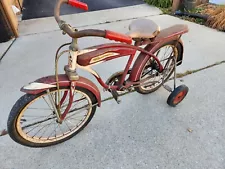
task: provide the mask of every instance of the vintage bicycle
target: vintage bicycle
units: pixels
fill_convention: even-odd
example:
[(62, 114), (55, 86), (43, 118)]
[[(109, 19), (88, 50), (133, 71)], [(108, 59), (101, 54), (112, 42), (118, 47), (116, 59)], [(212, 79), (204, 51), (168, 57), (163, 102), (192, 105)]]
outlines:
[[(64, 21), (60, 19), (60, 8), (63, 3), (82, 9), (88, 10), (88, 5), (76, 0), (58, 0), (56, 4), (54, 13), (56, 21), (64, 34), (69, 35), (72, 39), (71, 43), (64, 44), (57, 49), (55, 60), (55, 74), (38, 79), (21, 88), (21, 91), (26, 93), (13, 105), (8, 118), (7, 129), (10, 136), (14, 141), (25, 146), (32, 147), (45, 147), (61, 143), (73, 137), (86, 127), (93, 117), (97, 107), (101, 107), (101, 95), (99, 89), (93, 82), (86, 78), (78, 75), (77, 69), (81, 69), (90, 72), (97, 80), (101, 85), (105, 91), (110, 92), (117, 103), (120, 103), (119, 97), (121, 92), (136, 91), (141, 94), (148, 94), (154, 92), (162, 86), (167, 90), (171, 92), (167, 100), (167, 104), (174, 107), (184, 99), (188, 92), (188, 87), (184, 85), (176, 87), (176, 67), (182, 64), (184, 50), (184, 46), (180, 36), (188, 32), (188, 27), (185, 25), (175, 25), (162, 30), (159, 27), (154, 21), (146, 19), (139, 19), (135, 20), (130, 24), (128, 33), (124, 34), (115, 32), (108, 30), (97, 30), (93, 29), (81, 30), (72, 27)], [(104, 82), (97, 72), (92, 69), (93, 65), (100, 64), (121, 57), (127, 57), (129, 58), (123, 70), (114, 74)], [(90, 47), (80, 50), (79, 51), (77, 39), (91, 36), (100, 37), (116, 41), (115, 43), (108, 43)], [(65, 74), (58, 74), (58, 60), (64, 53), (68, 53), (68, 65), (64, 66)], [(174, 85), (173, 89), (164, 83), (173, 75)], [(65, 51), (59, 52), (66, 46), (70, 46)], [(139, 53), (135, 59), (137, 52)]]

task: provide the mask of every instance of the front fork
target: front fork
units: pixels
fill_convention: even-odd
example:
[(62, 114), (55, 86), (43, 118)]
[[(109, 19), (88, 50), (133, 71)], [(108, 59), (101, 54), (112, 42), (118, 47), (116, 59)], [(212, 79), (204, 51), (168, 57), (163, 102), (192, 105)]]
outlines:
[[(57, 122), (60, 123), (64, 120), (70, 109), (73, 102), (75, 90), (75, 81), (79, 80), (79, 77), (76, 70), (77, 64), (78, 48), (77, 39), (72, 39), (72, 41), (69, 47), (68, 65), (67, 65), (64, 67), (65, 73), (68, 77), (71, 83), (70, 87), (69, 96), (69, 102), (64, 112), (62, 114), (61, 109), (61, 107), (66, 98), (68, 94), (69, 93), (65, 91), (62, 98), (60, 98), (60, 94), (58, 89), (58, 102), (56, 97), (55, 100), (55, 102), (51, 95), (49, 90), (47, 90), (50, 102), (53, 108), (57, 118)], [(57, 74), (56, 75), (57, 77)]]
[(71, 85), (69, 93), (69, 102), (64, 112), (62, 114), (61, 110), (61, 106), (62, 106), (64, 102), (66, 97), (67, 97), (68, 93), (66, 90), (63, 95), (63, 96), (58, 104), (57, 103), (57, 99), (55, 99), (55, 102), (51, 94), (49, 88), (47, 91), (49, 99), (54, 111), (54, 114), (56, 114), (57, 120), (57, 122), (61, 124), (63, 120), (64, 120), (70, 109), (72, 105), (75, 92), (75, 82), (71, 82)]

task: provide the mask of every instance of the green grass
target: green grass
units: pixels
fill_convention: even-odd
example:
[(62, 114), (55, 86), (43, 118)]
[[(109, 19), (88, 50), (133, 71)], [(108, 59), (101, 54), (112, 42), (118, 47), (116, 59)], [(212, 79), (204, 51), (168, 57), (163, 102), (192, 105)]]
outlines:
[(172, 0), (144, 0), (145, 2), (151, 5), (153, 5), (160, 8), (168, 8), (172, 6)]
[(193, 18), (186, 16), (175, 16), (181, 19), (185, 20), (196, 23), (202, 25), (206, 24), (205, 23), (204, 19), (197, 18)]
[(205, 8), (197, 7), (187, 12), (194, 13), (201, 13), (204, 9)]
[(164, 14), (171, 14), (172, 12), (171, 8), (163, 8), (159, 7), (159, 8), (163, 13)]

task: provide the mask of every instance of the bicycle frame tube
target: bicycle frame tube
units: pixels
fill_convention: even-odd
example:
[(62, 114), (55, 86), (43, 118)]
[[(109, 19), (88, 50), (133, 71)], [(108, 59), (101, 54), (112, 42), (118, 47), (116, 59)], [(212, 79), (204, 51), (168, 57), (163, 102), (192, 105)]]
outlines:
[[(151, 53), (145, 50), (140, 47), (126, 44), (110, 43), (112, 44), (107, 44), (91, 47), (93, 48), (89, 48), (89, 50), (96, 49), (96, 50), (91, 51), (96, 54), (99, 50), (106, 49), (121, 49), (120, 53), (118, 53), (115, 55), (109, 56), (102, 59), (98, 59), (98, 61), (94, 63), (90, 63), (90, 61), (89, 60), (89, 64), (85, 66), (83, 66), (78, 63), (77, 62), (77, 67), (89, 72), (90, 73), (95, 76), (95, 77), (102, 87), (106, 89), (111, 89), (120, 90), (122, 86), (123, 87), (128, 88), (134, 84), (137, 84), (137, 82), (130, 82), (124, 86), (123, 86), (124, 82), (129, 70), (130, 70), (131, 65), (133, 62), (136, 52), (139, 51), (146, 54), (155, 59), (159, 66), (159, 71), (163, 71), (163, 67), (157, 57)], [(129, 51), (129, 49), (134, 51), (129, 55), (129, 58), (125, 68), (121, 79), (120, 80), (119, 85), (110, 86), (105, 83), (96, 71), (94, 71), (91, 67), (97, 64), (98, 64), (121, 57), (125, 56), (126, 52), (123, 51)], [(88, 55), (92, 56), (90, 51), (90, 53), (86, 53), (82, 56), (79, 57), (89, 57)], [(96, 57), (101, 58), (101, 55), (97, 55)], [(79, 58), (78, 61), (79, 63)]]

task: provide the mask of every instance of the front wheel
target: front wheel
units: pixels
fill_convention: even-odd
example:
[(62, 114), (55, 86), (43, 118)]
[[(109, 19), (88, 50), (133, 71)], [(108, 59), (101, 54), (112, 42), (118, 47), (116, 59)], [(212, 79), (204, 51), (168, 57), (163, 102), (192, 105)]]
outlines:
[[(71, 138), (80, 132), (91, 120), (96, 110), (96, 106), (97, 100), (93, 93), (86, 89), (80, 87), (76, 87), (72, 105), (67, 115), (61, 124), (57, 122), (57, 118), (55, 112), (51, 103), (49, 97), (56, 98), (58, 95), (58, 90), (55, 88), (51, 89), (49, 93), (45, 92), (35, 95), (26, 94), (19, 99), (15, 104), (12, 109), (9, 115), (7, 126), (8, 126), (8, 132), (11, 138), (16, 142), (25, 146), (32, 147), (45, 147), (61, 143)], [(63, 102), (61, 106), (61, 112), (64, 112), (69, 102), (69, 88), (62, 88), (61, 86), (59, 90), (61, 98)]]

